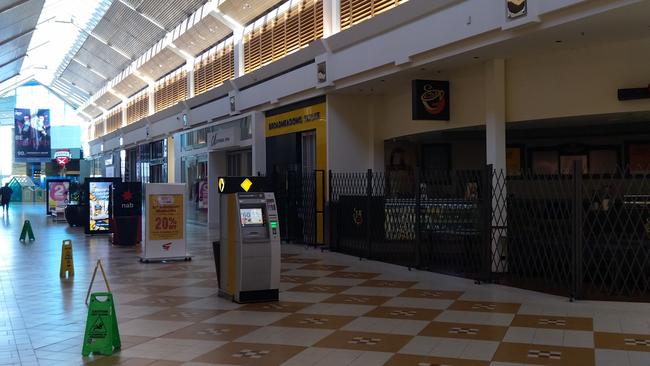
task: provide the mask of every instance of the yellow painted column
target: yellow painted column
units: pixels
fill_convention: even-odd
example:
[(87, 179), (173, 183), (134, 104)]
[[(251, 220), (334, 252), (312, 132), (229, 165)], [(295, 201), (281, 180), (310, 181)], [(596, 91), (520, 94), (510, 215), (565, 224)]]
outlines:
[(175, 156), (175, 149), (174, 140), (170, 135), (167, 139), (167, 167), (168, 183), (175, 183), (175, 167), (176, 163)]

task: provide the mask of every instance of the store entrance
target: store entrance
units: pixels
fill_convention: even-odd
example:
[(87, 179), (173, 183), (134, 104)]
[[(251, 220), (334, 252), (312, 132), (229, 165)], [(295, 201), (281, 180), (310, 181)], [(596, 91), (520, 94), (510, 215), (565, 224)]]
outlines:
[(267, 167), (274, 186), (280, 219), (281, 237), (284, 242), (306, 243), (310, 244), (314, 242), (315, 213), (314, 204), (314, 173), (316, 158), (316, 132), (312, 131), (293, 133), (267, 138)]

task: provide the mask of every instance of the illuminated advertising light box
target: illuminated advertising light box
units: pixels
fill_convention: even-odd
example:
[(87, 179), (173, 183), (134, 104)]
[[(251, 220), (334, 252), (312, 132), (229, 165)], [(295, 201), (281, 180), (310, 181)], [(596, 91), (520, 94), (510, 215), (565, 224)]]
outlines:
[(46, 195), (47, 197), (46, 212), (48, 215), (55, 211), (57, 207), (64, 207), (68, 204), (70, 197), (70, 180), (62, 178), (58, 179), (57, 178), (51, 179), (48, 178), (46, 182)]
[(112, 212), (111, 202), (113, 185), (120, 182), (120, 178), (87, 178), (85, 181), (86, 195), (88, 206), (88, 213), (85, 228), (86, 234), (107, 234), (112, 232), (111, 228)]

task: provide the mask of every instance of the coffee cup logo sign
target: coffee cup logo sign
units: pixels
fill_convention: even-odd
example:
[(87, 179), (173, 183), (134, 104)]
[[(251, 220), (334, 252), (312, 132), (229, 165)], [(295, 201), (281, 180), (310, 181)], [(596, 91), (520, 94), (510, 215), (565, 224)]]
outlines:
[(71, 154), (69, 150), (57, 150), (56, 152), (55, 150), (54, 158), (58, 165), (62, 167), (64, 167), (71, 159)]
[(420, 80), (413, 80), (412, 85), (412, 120), (439, 120), (450, 121), (450, 104), (449, 81)]
[(506, 0), (507, 16), (509, 18), (516, 18), (521, 16), (525, 16), (527, 12), (527, 0)]

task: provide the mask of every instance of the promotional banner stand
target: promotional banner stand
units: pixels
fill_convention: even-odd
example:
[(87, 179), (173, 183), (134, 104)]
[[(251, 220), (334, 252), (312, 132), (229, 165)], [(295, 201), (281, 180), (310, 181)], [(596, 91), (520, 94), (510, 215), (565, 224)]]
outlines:
[(145, 185), (145, 211), (143, 227), (144, 237), (139, 252), (140, 262), (183, 260), (187, 261), (192, 259), (187, 252), (186, 240), (185, 215), (186, 190), (184, 184), (172, 184), (150, 183)]

